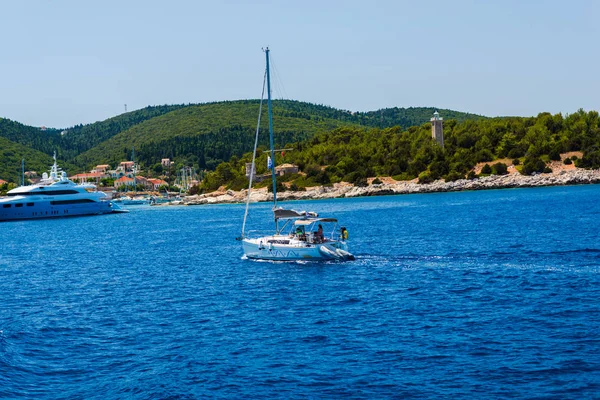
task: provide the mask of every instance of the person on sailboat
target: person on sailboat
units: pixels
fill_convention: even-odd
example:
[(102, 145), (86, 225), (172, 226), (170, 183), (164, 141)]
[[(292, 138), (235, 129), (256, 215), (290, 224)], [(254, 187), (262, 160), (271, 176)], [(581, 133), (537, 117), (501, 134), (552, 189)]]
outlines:
[(345, 241), (346, 240), (348, 239), (349, 235), (347, 229), (345, 227), (341, 227), (341, 239)]
[(304, 227), (300, 226), (298, 226), (296, 230), (296, 236), (297, 236), (299, 240), (304, 241), (306, 240), (306, 236), (305, 234)]
[(319, 224), (318, 227), (318, 229), (316, 233), (316, 239), (318, 243), (322, 243), (324, 240), (323, 228), (321, 224)]

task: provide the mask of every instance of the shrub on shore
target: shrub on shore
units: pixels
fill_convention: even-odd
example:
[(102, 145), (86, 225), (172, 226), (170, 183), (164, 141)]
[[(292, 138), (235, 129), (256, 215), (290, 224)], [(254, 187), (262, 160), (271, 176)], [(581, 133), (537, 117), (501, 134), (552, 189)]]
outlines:
[(444, 177), (444, 180), (447, 182), (451, 182), (456, 181), (462, 179), (464, 179), (464, 174), (462, 174), (456, 171), (452, 171)]
[(429, 171), (425, 171), (420, 174), (419, 173), (419, 178), (418, 182), (419, 184), (423, 184), (432, 183), (434, 180), (431, 175)]
[(506, 164), (500, 162), (492, 165), (492, 173), (498, 175), (506, 175), (508, 172), (508, 168)]
[(486, 164), (482, 167), (481, 172), (481, 174), (484, 175), (488, 175), (492, 173), (492, 168), (488, 165), (490, 164)]

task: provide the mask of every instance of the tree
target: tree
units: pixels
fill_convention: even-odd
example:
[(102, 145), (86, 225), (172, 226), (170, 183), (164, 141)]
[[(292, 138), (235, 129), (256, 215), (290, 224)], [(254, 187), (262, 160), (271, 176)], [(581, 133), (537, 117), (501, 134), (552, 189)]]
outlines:
[(505, 175), (508, 173), (508, 169), (506, 164), (502, 163), (499, 162), (492, 165), (492, 173), (498, 175)]

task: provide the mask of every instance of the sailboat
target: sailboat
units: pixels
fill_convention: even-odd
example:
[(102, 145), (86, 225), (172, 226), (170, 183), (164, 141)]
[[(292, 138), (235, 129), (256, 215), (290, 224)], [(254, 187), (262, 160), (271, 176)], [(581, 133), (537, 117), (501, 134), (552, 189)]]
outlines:
[(255, 140), (253, 156), (249, 179), (248, 195), (243, 223), (241, 240), (245, 257), (256, 260), (292, 261), (297, 260), (306, 260), (319, 261), (336, 260), (343, 261), (356, 259), (348, 250), (347, 240), (348, 232), (345, 227), (338, 227), (338, 222), (336, 218), (322, 217), (315, 212), (309, 211), (299, 211), (277, 207), (277, 194), (275, 164), (275, 151), (274, 147), (270, 76), (270, 66), (269, 49), (265, 48), (266, 66), (265, 78), (267, 89), (267, 94), (270, 150), (269, 165), (272, 174), (273, 196), (273, 211), (275, 227), (275, 232), (269, 235), (251, 238), (246, 236), (246, 223), (255, 168), (255, 160), (265, 86), (263, 81), (263, 94), (260, 101), (258, 123)]

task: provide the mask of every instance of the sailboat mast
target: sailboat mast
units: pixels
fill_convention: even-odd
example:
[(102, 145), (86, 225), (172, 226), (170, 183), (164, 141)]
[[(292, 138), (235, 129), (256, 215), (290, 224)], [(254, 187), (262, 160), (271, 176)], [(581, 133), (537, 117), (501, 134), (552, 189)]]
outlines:
[(275, 208), (277, 205), (276, 182), (275, 161), (274, 147), (273, 128), (272, 108), (271, 97), (270, 72), (269, 53), (270, 51), (268, 46), (265, 51), (266, 55), (266, 67), (267, 83), (268, 105), (269, 128), (270, 144), (270, 154), (272, 165), (272, 173), (273, 195), (273, 207)]

